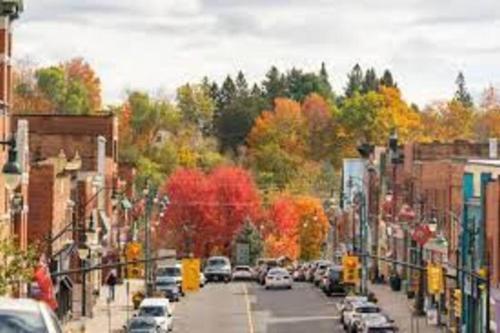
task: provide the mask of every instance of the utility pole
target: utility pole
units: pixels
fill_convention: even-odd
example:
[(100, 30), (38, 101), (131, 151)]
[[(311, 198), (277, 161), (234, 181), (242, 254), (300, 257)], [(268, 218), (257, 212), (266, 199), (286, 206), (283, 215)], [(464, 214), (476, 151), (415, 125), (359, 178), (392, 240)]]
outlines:
[(151, 272), (152, 272), (150, 260), (151, 256), (151, 218), (154, 201), (156, 194), (156, 190), (148, 182), (144, 191), (146, 201), (145, 220), (145, 257), (146, 261), (144, 265), (145, 275), (145, 287), (146, 295), (150, 296), (151, 292)]

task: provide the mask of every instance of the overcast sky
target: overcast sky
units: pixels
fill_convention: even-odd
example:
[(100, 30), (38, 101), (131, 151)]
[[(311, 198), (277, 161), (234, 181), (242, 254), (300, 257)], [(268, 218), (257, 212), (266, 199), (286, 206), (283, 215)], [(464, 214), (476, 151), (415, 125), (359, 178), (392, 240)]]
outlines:
[(323, 60), (327, 65), (333, 86), (338, 91), (344, 88), (346, 74), (357, 61), (364, 67), (373, 66), (380, 72), (385, 68), (391, 69), (408, 100), (423, 105), (434, 100), (451, 97), (454, 90), (454, 81), (458, 71), (463, 70), (470, 89), (476, 97), (488, 85), (500, 86), (500, 0), (224, 0), (25, 0), (25, 11), (15, 27), (15, 56), (19, 59), (28, 58), (40, 65), (52, 64), (77, 56), (84, 57), (96, 69), (102, 80), (105, 103), (112, 103), (122, 99), (127, 89), (143, 89), (153, 92), (160, 90), (172, 94), (177, 86), (188, 81), (197, 81), (206, 75), (219, 79), (242, 68), (250, 81), (261, 81), (266, 71), (273, 64), (283, 69), (295, 66), (309, 70), (317, 70)]

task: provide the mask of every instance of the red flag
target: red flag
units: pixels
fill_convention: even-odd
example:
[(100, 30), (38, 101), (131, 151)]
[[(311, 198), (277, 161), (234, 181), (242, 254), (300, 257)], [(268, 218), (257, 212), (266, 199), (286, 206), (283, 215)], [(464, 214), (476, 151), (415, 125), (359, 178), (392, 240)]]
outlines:
[(58, 305), (55, 296), (54, 289), (50, 273), (46, 265), (40, 263), (35, 270), (34, 277), (35, 282), (37, 283), (40, 290), (40, 294), (37, 298), (38, 300), (46, 302), (53, 310), (57, 309)]

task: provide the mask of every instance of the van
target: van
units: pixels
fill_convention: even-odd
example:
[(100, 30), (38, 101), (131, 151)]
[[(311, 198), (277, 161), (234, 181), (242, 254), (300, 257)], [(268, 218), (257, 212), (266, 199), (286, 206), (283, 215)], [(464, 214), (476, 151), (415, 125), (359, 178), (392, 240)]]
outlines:
[(141, 303), (139, 307), (138, 317), (145, 317), (154, 318), (157, 324), (163, 331), (168, 332), (173, 331), (173, 315), (171, 306), (169, 300), (164, 298), (145, 298)]

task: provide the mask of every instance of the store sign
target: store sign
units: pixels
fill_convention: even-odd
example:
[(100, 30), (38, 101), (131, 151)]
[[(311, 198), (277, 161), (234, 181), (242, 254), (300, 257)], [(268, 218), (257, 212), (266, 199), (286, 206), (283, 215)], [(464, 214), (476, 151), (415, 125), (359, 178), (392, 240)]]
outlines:
[(430, 229), (427, 224), (421, 224), (423, 225), (418, 225), (413, 232), (412, 235), (413, 240), (415, 240), (420, 246), (424, 246), (429, 240), (432, 236), (432, 233)]

